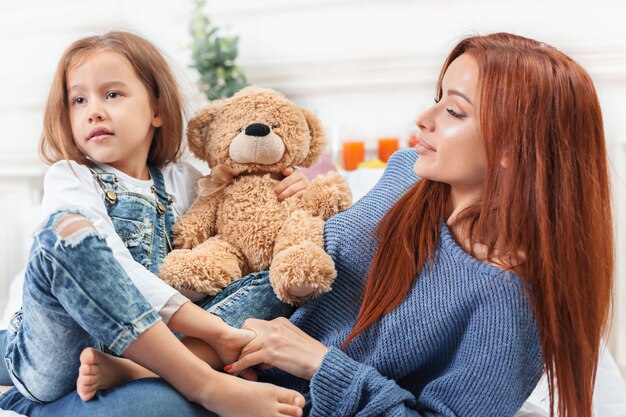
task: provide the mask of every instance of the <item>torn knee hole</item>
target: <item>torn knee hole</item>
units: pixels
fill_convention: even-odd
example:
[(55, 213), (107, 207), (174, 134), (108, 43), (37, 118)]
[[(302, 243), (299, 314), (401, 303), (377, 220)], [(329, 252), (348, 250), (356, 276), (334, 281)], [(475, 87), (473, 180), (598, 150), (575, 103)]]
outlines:
[(59, 218), (55, 226), (55, 230), (61, 238), (66, 239), (78, 232), (82, 232), (83, 233), (89, 230), (96, 230), (92, 223), (87, 219), (81, 215), (73, 214), (68, 214), (70, 215), (65, 215)]

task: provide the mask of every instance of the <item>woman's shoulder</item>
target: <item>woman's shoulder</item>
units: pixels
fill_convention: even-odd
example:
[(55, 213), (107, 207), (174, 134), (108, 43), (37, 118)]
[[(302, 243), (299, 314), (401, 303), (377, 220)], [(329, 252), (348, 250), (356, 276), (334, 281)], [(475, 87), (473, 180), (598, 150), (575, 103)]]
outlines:
[(417, 152), (413, 149), (403, 149), (393, 154), (389, 159), (382, 178), (401, 180), (412, 183), (419, 179), (413, 170), (413, 166), (418, 158)]
[(467, 295), (473, 294), (484, 302), (507, 305), (507, 308), (528, 310), (529, 304), (529, 290), (525, 287), (523, 279), (509, 268), (479, 259), (466, 252), (456, 241), (443, 221), (440, 230), (440, 238), (439, 253), (436, 258), (436, 263), (445, 274), (465, 278), (458, 281), (454, 278), (449, 278), (452, 283), (463, 287), (461, 292)]

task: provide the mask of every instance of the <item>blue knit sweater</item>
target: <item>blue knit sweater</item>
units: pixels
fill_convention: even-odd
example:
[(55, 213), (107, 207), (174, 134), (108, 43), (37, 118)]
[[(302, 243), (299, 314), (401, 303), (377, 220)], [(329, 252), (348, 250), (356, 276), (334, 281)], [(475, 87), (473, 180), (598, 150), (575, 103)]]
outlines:
[(331, 292), (309, 302), (295, 312), (291, 321), (331, 349), (310, 383), (274, 369), (261, 379), (301, 391), (307, 398), (306, 412), (311, 416), (329, 417), (334, 416), (513, 416), (530, 394), (541, 376), (543, 365), (538, 332), (533, 313), (518, 277), (471, 257), (454, 240), (444, 223), (441, 227), (441, 236), (434, 265), (421, 272), (402, 304), (351, 342), (344, 352), (338, 348), (346, 338), (355, 322), (368, 269), (377, 247), (373, 234), (374, 228), (385, 213), (418, 179), (412, 168), (418, 155), (412, 149), (396, 153), (390, 160), (385, 173), (377, 185), (350, 209), (331, 218), (325, 228), (326, 249), (335, 261), (338, 275)]

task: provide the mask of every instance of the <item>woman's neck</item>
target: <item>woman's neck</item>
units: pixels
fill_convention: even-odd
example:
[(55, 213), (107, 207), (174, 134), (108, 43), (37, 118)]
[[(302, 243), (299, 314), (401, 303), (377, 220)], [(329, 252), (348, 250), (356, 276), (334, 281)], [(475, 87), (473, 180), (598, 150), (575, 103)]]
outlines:
[(461, 212), (462, 212), (466, 209), (479, 203), (482, 196), (482, 190), (473, 190), (467, 191), (451, 188), (450, 198), (444, 214), (446, 219), (446, 223), (449, 227), (453, 227)]
[(464, 250), (480, 260), (502, 269), (507, 269), (521, 264), (525, 259), (524, 255), (520, 250), (513, 254), (499, 252), (503, 242), (496, 242), (495, 247), (490, 252), (488, 246), (482, 242), (472, 240), (470, 233), (470, 222), (466, 221), (459, 221), (459, 215), (467, 208), (479, 204), (483, 192), (463, 193), (453, 189), (452, 188), (449, 202), (445, 213), (446, 223), (451, 233), (455, 240)]

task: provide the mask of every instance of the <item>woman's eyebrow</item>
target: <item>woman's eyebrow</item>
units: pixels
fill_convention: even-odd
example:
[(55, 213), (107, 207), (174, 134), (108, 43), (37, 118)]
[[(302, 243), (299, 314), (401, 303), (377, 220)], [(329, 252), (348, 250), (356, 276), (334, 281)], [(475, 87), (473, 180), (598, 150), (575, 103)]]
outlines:
[(473, 104), (469, 98), (464, 94), (457, 90), (450, 89), (447, 91), (448, 95), (455, 95), (460, 97), (466, 100), (469, 104), (473, 106)]

